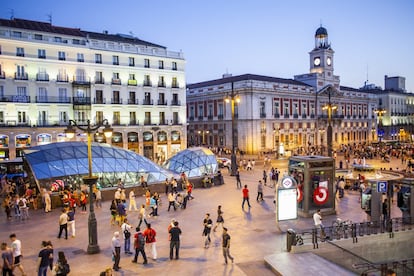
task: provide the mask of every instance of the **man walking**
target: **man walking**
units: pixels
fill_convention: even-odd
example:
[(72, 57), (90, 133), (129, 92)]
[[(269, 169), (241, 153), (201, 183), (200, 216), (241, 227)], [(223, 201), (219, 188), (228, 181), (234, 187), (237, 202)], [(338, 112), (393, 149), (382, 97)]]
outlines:
[(145, 235), (146, 245), (148, 249), (151, 248), (152, 258), (154, 260), (158, 259), (157, 258), (156, 241), (156, 231), (152, 228), (151, 227), (151, 223), (149, 223), (147, 224), (147, 228), (143, 233), (144, 237)]
[(319, 209), (314, 213), (313, 217), (315, 228), (320, 230), (320, 237), (321, 241), (324, 241), (325, 237), (325, 233), (323, 223), (322, 225), (322, 221), (321, 210)]
[(138, 216), (139, 222), (137, 227), (139, 228), (141, 225), (143, 220), (147, 226), (148, 223), (145, 218), (146, 214), (145, 204), (142, 204), (140, 210), (139, 209), (139, 214)]
[(227, 231), (229, 230), (225, 227), (223, 227), (222, 241), (222, 245), (223, 255), (225, 260), (225, 264), (229, 263), (228, 262), (227, 258), (230, 258), (231, 261), (234, 262), (234, 258), (230, 255), (230, 236)]
[(209, 245), (211, 241), (210, 235), (212, 226), (212, 221), (209, 213), (207, 213), (203, 221), (204, 228), (203, 232), (203, 236), (205, 236), (204, 246), (206, 249), (209, 248)]
[(144, 260), (143, 264), (147, 264), (147, 258), (145, 252), (145, 237), (142, 232), (141, 232), (139, 227), (136, 227), (136, 232), (137, 232), (134, 236), (134, 241), (135, 255), (133, 260), (132, 261), (133, 263), (137, 263), (137, 261), (139, 253), (141, 253), (144, 259)]
[(8, 247), (6, 243), (2, 243), (1, 246), (1, 250), (2, 266), (1, 264), (2, 270), (2, 275), (5, 276), (10, 275), (8, 276), (13, 276), (13, 270), (14, 262), (12, 250), (9, 248)]
[(179, 225), (178, 221), (174, 221), (174, 227), (172, 227), (169, 231), (171, 239), (170, 240), (170, 260), (174, 259), (173, 258), (173, 250), (175, 247), (175, 258), (178, 259), (179, 259), (180, 238), (181, 233), (182, 233), (180, 228), (177, 226)]
[(246, 184), (245, 186), (244, 184), (244, 187), (242, 191), (243, 197), (242, 205), (242, 209), (244, 209), (244, 205), (247, 200), (248, 207), (251, 208), (251, 206), (249, 200), (249, 191)]
[(113, 236), (111, 244), (112, 252), (112, 253), (114, 257), (114, 263), (113, 268), (116, 272), (117, 271), (122, 267), (119, 267), (120, 259), (121, 255), (120, 254), (121, 246), (121, 242), (119, 237), (119, 233), (120, 232), (116, 231)]
[(21, 263), (22, 253), (21, 245), (21, 241), (17, 239), (16, 234), (15, 235), (14, 233), (9, 236), (11, 240), (12, 241), (11, 246), (12, 251), (14, 260), (14, 267), (18, 267), (22, 275), (25, 276), (26, 274), (23, 267)]
[(259, 202), (259, 201), (263, 201), (264, 200), (263, 197), (263, 185), (261, 180), (259, 180), (257, 188), (257, 196), (256, 200)]
[(62, 212), (59, 218), (59, 225), (60, 227), (58, 237), (60, 240), (63, 230), (65, 230), (65, 239), (69, 238), (68, 237), (67, 225), (68, 223), (68, 216), (65, 209), (62, 209)]
[(240, 178), (240, 174), (239, 169), (237, 169), (236, 174), (236, 182), (238, 190), (240, 188), (242, 188), (242, 186)]
[(70, 230), (71, 234), (72, 239), (73, 238), (76, 236), (75, 223), (75, 212), (73, 208), (70, 208), (69, 212), (67, 213), (68, 219), (68, 226)]
[(125, 218), (122, 225), (121, 226), (121, 230), (123, 234), (124, 240), (124, 253), (129, 255), (133, 253), (130, 250), (130, 244), (131, 230), (132, 226), (128, 223), (128, 219), (126, 218)]

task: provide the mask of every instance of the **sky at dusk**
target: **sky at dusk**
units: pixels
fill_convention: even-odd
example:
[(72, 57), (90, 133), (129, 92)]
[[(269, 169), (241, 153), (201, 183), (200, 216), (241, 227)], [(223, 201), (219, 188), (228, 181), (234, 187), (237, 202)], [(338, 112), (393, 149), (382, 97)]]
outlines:
[(282, 78), (292, 78), (296, 75), (309, 72), (309, 52), (314, 48), (314, 33), (321, 23), (328, 30), (329, 40), (335, 53), (334, 73), (340, 76), (341, 85), (357, 88), (362, 87), (365, 81), (384, 87), (384, 75), (406, 77), (406, 90), (414, 93), (414, 0), (350, 0), (344, 1), (296, 0), (210, 0), (206, 1), (188, 0), (120, 0), (116, 1), (78, 0), (65, 1), (47, 0), (0, 0), (0, 17), (8, 19), (13, 13), (15, 18), (19, 18), (47, 22), (51, 13), (53, 25), (78, 28), (88, 31), (132, 34), (140, 39), (165, 46), (172, 51), (183, 51), (186, 61), (186, 72), (187, 84), (220, 78), (226, 72), (236, 75), (249, 73)]

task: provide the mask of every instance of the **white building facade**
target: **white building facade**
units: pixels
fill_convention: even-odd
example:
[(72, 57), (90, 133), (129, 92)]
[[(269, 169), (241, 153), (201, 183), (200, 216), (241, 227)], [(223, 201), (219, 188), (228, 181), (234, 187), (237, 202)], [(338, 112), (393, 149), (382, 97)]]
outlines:
[[(70, 120), (75, 120), (79, 125), (86, 124), (89, 119), (95, 125), (107, 119), (114, 130), (112, 138), (107, 140), (100, 132), (95, 137), (95, 141), (107, 143), (132, 150), (156, 161), (162, 161), (178, 151), (186, 147), (186, 101), (185, 60), (182, 53), (169, 51), (166, 47), (144, 41), (130, 35), (88, 32), (80, 29), (55, 26), (49, 23), (17, 19), (7, 20), (0, 18), (0, 159), (12, 159), (22, 155), (22, 149), (41, 144), (68, 140), (63, 132)], [(75, 139), (83, 140), (85, 136), (80, 133)]]

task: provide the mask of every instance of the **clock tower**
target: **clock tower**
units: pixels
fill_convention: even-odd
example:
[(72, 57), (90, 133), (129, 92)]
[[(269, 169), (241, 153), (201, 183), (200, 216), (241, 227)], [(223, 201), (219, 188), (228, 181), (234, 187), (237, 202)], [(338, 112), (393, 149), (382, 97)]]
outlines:
[(327, 85), (331, 85), (338, 89), (339, 89), (339, 76), (334, 76), (334, 52), (331, 47), (330, 43), (328, 39), (328, 33), (325, 27), (320, 26), (315, 33), (315, 46), (313, 50), (309, 52), (310, 62), (310, 74), (299, 75), (295, 76), (295, 80), (301, 81), (313, 86), (316, 88), (316, 92)]

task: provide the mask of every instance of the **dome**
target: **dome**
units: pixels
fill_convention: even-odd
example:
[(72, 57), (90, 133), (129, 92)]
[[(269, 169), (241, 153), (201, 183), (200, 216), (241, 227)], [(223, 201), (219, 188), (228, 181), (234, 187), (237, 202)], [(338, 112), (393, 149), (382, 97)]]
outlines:
[[(117, 179), (122, 179), (125, 185), (130, 186), (138, 183), (138, 179), (143, 175), (149, 184), (162, 182), (167, 178), (174, 176), (174, 174), (157, 165), (148, 159), (131, 151), (101, 143), (92, 143), (92, 173), (100, 178), (99, 182), (102, 187), (115, 185)], [(59, 178), (68, 181), (80, 181), (82, 176), (88, 175), (88, 164), (87, 143), (83, 142), (58, 142), (32, 147), (24, 151), (25, 155), (25, 159), (34, 177), (37, 181), (45, 183)]]
[(201, 176), (205, 174), (216, 174), (218, 166), (216, 157), (212, 151), (206, 148), (200, 147), (195, 147), (193, 148), (189, 148), (179, 152), (175, 155), (168, 159), (163, 166), (163, 167), (176, 173), (180, 173), (184, 172), (188, 177), (197, 177)]
[(321, 26), (322, 27), (320, 27), (316, 30), (315, 37), (327, 36), (328, 34), (326, 28), (325, 28)]

